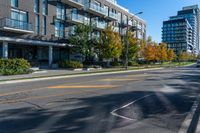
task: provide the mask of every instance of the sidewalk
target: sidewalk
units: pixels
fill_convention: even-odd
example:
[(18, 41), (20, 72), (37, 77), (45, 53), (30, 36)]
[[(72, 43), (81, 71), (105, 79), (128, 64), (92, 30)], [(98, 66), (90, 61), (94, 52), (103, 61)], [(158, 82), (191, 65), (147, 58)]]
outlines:
[(48, 70), (43, 70), (37, 71), (33, 73), (29, 74), (17, 75), (4, 76), (0, 75), (0, 81), (12, 80), (27, 79), (41, 77), (49, 77), (54, 76), (69, 75), (83, 73), (96, 72), (101, 70), (94, 70), (88, 71), (84, 70), (80, 71), (66, 70), (59, 69), (61, 70), (46, 69)]
[[(81, 75), (82, 76), (87, 75), (85, 76), (92, 75), (103, 74), (122, 73), (126, 72), (139, 71), (151, 70), (162, 69), (166, 67), (160, 66), (155, 66), (153, 67), (143, 67), (137, 68), (139, 67), (132, 67), (128, 69), (130, 70), (126, 70), (123, 68), (115, 68), (97, 69), (93, 69), (89, 71), (85, 70), (77, 70), (79, 71), (67, 70), (59, 69), (57, 70), (49, 69), (37, 71), (33, 73), (30, 74), (18, 75), (4, 76), (0, 75), (0, 82), (1, 84), (7, 81), (11, 81), (28, 80), (37, 80), (37, 81), (41, 79), (42, 80), (53, 78), (60, 78), (76, 76), (76, 77)], [(189, 66), (192, 64), (188, 65)], [(186, 64), (185, 66), (187, 66)]]

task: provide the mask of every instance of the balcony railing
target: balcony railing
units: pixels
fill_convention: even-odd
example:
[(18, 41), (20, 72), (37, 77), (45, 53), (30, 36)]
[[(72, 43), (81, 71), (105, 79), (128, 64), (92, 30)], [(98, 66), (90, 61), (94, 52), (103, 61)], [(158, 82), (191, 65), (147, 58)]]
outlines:
[(94, 28), (103, 29), (107, 28), (106, 27), (106, 23), (97, 21), (98, 22), (96, 22), (93, 24)]
[(0, 20), (0, 28), (1, 28), (5, 30), (12, 30), (24, 32), (33, 32), (32, 25), (32, 24), (25, 22), (17, 20), (7, 18), (3, 18), (1, 19)]
[(104, 15), (105, 17), (106, 13), (106, 8), (105, 10), (102, 6), (101, 8), (100, 6), (93, 3), (89, 3), (86, 5), (86, 9), (93, 12), (94, 14), (99, 15)]
[(71, 13), (71, 14), (67, 16), (67, 21), (77, 22), (78, 23), (83, 23), (84, 21), (84, 17), (83, 16), (79, 14)]
[(118, 20), (118, 15), (110, 11), (109, 14), (109, 16), (107, 16), (115, 20)]
[(84, 6), (83, 0), (47, 0), (50, 2), (54, 2), (55, 5), (57, 4), (55, 2), (59, 2), (64, 3), (72, 7), (80, 8)]

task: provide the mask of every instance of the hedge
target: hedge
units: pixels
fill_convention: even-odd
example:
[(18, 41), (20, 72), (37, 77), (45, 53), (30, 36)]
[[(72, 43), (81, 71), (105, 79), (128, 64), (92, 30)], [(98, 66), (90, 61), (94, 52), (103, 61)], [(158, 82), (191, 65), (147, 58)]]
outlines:
[(30, 70), (30, 68), (31, 67), (27, 60), (23, 59), (0, 59), (0, 74), (5, 75), (12, 75), (23, 74), (27, 74), (33, 71)]
[(72, 61), (67, 60), (59, 62), (59, 67), (62, 68), (67, 68), (72, 69), (83, 68), (83, 64), (81, 62), (77, 61)]

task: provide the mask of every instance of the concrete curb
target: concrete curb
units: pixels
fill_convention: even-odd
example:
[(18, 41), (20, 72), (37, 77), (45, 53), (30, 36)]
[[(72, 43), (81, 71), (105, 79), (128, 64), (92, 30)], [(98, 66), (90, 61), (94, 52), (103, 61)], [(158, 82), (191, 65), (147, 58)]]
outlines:
[(85, 74), (81, 74), (69, 75), (63, 76), (47, 77), (38, 78), (26, 79), (12, 80), (4, 81), (0, 81), (0, 85), (10, 84), (19, 83), (31, 82), (38, 81), (51, 80), (56, 79), (71, 78), (78, 77), (95, 76), (102, 75), (117, 74), (123, 73), (136, 72), (144, 71), (153, 70), (160, 70), (165, 68), (162, 67), (160, 68), (152, 68), (148, 69), (132, 70), (122, 71), (106, 72), (101, 72), (93, 73)]
[(197, 99), (194, 103), (192, 107), (190, 112), (189, 112), (181, 126), (180, 131), (179, 129), (178, 133), (200, 133), (200, 122), (199, 118), (200, 114), (200, 95), (198, 95)]

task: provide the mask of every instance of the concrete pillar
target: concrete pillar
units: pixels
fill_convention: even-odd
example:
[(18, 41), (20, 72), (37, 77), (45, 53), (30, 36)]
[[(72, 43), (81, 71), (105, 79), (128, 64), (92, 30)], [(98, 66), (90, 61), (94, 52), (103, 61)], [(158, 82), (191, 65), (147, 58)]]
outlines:
[(49, 46), (49, 67), (52, 67), (53, 59), (53, 47), (51, 46)]
[(3, 42), (3, 46), (2, 49), (3, 47), (2, 54), (3, 54), (2, 57), (4, 58), (8, 58), (8, 42), (3, 41), (5, 42)]

